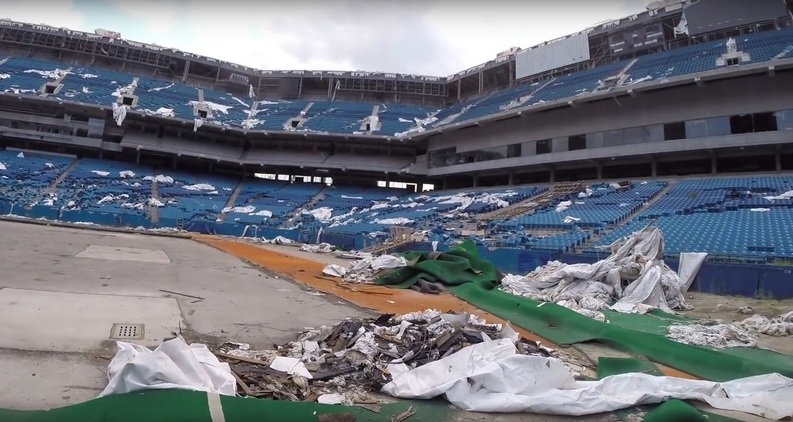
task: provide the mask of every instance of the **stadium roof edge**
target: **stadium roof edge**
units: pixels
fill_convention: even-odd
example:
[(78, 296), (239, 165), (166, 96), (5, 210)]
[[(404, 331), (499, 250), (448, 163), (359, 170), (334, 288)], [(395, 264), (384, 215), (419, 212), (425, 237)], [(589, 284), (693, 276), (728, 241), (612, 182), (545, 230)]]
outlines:
[(786, 69), (793, 68), (793, 58), (741, 66), (737, 68), (727, 68), (704, 72), (684, 75), (673, 78), (624, 86), (615, 89), (567, 98), (535, 105), (519, 107), (488, 116), (466, 120), (430, 129), (411, 135), (410, 140), (422, 140), (437, 134), (450, 132), (474, 126), (482, 126), (487, 123), (495, 122), (542, 111), (560, 108), (619, 96), (630, 95), (678, 86), (731, 78)]

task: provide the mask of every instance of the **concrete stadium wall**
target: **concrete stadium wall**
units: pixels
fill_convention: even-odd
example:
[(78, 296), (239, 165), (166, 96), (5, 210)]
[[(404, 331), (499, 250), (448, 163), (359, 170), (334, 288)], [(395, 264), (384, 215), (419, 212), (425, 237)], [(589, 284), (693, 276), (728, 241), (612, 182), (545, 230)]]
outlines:
[[(744, 264), (729, 264), (706, 262), (700, 271), (691, 289), (695, 291), (715, 294), (778, 299), (793, 298), (793, 267), (780, 267), (768, 265)], [(375, 240), (367, 236), (302, 230), (289, 230), (225, 222), (188, 222), (182, 227), (189, 232), (241, 237), (274, 239), (279, 236), (295, 241), (307, 243), (325, 242), (347, 250), (358, 250), (374, 244)], [(28, 208), (0, 200), (0, 215), (9, 215), (71, 223), (88, 223), (102, 226), (151, 229), (156, 228), (146, 217), (135, 214), (117, 214), (87, 211), (68, 211), (53, 207), (39, 205)], [(479, 248), (479, 253), (504, 273), (525, 274), (553, 259), (569, 263), (592, 263), (606, 256), (558, 254), (524, 249), (497, 249)], [(431, 243), (423, 242), (405, 246), (399, 251), (432, 251)], [(666, 261), (670, 267), (677, 270), (678, 261)], [(176, 225), (163, 221), (158, 227), (176, 227)], [(448, 250), (449, 246), (441, 243), (439, 251)]]
[[(429, 175), (433, 176), (471, 171), (483, 171), (500, 168), (533, 165), (538, 158), (542, 158), (543, 162), (559, 162), (584, 159), (596, 152), (614, 156), (621, 156), (621, 147), (610, 147), (573, 151), (563, 151), (567, 147), (566, 137), (576, 135), (699, 119), (791, 109), (789, 92), (793, 92), (793, 72), (779, 72), (773, 77), (764, 74), (707, 82), (700, 86), (694, 84), (640, 93), (636, 97), (626, 96), (533, 113), (524, 113), (521, 117), (458, 130), (450, 130), (432, 137), (429, 142), (428, 150), (432, 151), (455, 147), (458, 152), (471, 151), (548, 139), (552, 140), (554, 151), (562, 151), (536, 156), (533, 151), (523, 151), (524, 156), (499, 160), (472, 163), (429, 169)], [(671, 141), (627, 145), (631, 155), (658, 152), (648, 148), (653, 144), (667, 144)], [(713, 147), (719, 147), (724, 137), (712, 140)]]

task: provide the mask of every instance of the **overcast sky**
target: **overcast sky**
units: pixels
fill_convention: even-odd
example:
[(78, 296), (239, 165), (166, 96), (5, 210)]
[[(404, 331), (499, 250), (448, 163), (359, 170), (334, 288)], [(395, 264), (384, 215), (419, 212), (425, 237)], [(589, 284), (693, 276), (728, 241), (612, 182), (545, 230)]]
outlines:
[(257, 68), (273, 70), (364, 70), (446, 76), (493, 59), (496, 54), (513, 46), (526, 47), (579, 31), (596, 23), (640, 12), (650, 0), (562, 0), (558, 1), (518, 0), (461, 1), (441, 0), (239, 0), (1, 0), (0, 17), (37, 24), (41, 23), (91, 32), (98, 28), (120, 32), (125, 39), (157, 44)]

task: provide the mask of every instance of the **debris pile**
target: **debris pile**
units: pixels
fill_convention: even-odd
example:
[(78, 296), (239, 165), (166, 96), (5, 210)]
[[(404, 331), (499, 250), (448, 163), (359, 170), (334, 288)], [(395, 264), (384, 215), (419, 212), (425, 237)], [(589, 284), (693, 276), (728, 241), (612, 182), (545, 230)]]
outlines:
[(336, 248), (332, 245), (324, 242), (317, 244), (303, 244), (300, 248), (301, 251), (309, 252), (314, 253), (328, 253), (333, 252)]
[[(518, 338), (518, 334), (508, 326), (486, 323), (478, 317), (464, 313), (456, 314), (429, 310), (398, 316), (386, 314), (378, 318), (345, 320), (334, 326), (308, 330), (300, 335), (298, 340), (272, 350), (249, 350), (245, 345), (226, 343), (217, 355), (229, 363), (246, 395), (296, 401), (315, 401), (328, 404), (375, 404), (384, 400), (373, 395), (377, 393), (398, 374), (446, 357), (470, 345), (507, 337), (514, 342), (519, 354), (549, 357), (555, 352), (532, 341)], [(582, 367), (574, 365), (578, 371)]]
[(707, 254), (681, 254), (680, 276), (663, 262), (663, 235), (658, 227), (650, 226), (610, 245), (612, 253), (609, 257), (593, 264), (565, 264), (554, 260), (524, 276), (507, 275), (501, 281), (503, 290), (509, 293), (545, 302), (553, 302), (600, 321), (606, 320), (602, 310), (609, 309), (626, 313), (645, 313), (656, 308), (672, 314), (674, 309), (690, 309), (684, 296), (705, 259)]
[(332, 277), (342, 278), (345, 282), (352, 283), (371, 283), (382, 271), (404, 267), (409, 264), (404, 257), (389, 255), (382, 255), (375, 257), (371, 256), (364, 256), (359, 260), (351, 262), (347, 267), (335, 264), (329, 264), (323, 270), (323, 274)]
[(778, 337), (793, 335), (793, 310), (778, 317), (770, 318), (755, 314), (743, 320), (727, 324), (720, 323), (704, 324), (673, 325), (668, 328), (668, 338), (682, 343), (720, 348), (731, 347), (757, 347), (756, 334)]

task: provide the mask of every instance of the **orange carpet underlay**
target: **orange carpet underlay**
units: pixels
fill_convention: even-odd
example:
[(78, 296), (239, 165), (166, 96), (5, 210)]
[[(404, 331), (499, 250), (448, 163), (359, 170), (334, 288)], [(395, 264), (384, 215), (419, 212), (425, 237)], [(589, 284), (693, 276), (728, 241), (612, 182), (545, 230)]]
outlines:
[[(338, 297), (355, 305), (379, 313), (401, 314), (429, 309), (445, 311), (467, 312), (483, 318), (490, 323), (507, 323), (504, 320), (481, 310), (449, 294), (434, 295), (424, 294), (408, 289), (394, 289), (382, 286), (351, 284), (322, 275), (324, 264), (261, 248), (248, 243), (205, 236), (195, 236), (194, 240), (205, 244), (249, 262), (255, 265), (305, 285), (318, 291)], [(540, 342), (547, 347), (558, 348), (558, 346), (526, 330), (512, 326), (520, 335), (527, 339)], [(665, 375), (691, 379), (695, 377), (677, 370), (656, 364)]]

